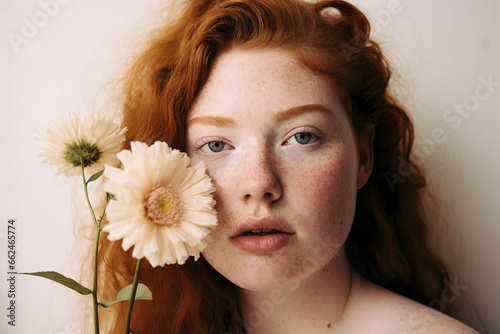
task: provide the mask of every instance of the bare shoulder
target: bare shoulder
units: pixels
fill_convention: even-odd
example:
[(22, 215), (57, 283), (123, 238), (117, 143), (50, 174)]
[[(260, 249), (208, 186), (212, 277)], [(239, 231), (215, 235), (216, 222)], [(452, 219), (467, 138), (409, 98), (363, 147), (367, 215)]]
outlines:
[(397, 294), (374, 284), (356, 275), (354, 279), (349, 303), (345, 320), (347, 332), (380, 333), (410, 333), (414, 334), (435, 333), (477, 334), (478, 332), (458, 321), (438, 311)]

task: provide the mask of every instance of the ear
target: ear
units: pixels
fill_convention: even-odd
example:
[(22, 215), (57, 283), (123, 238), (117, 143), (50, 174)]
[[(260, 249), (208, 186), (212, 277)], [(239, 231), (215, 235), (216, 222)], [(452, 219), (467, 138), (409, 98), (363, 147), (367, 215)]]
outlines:
[(359, 159), (358, 176), (357, 189), (361, 188), (365, 185), (369, 178), (372, 172), (373, 166), (373, 142), (375, 133), (374, 129), (374, 125), (370, 124), (371, 125), (366, 126), (362, 133), (358, 137), (358, 151)]

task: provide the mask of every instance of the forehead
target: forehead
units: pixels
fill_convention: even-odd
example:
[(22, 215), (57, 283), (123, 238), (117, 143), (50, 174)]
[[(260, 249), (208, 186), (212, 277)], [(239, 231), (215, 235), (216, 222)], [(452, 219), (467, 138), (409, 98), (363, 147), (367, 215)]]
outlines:
[(313, 104), (322, 104), (332, 110), (341, 109), (340, 102), (334, 90), (334, 82), (327, 77), (311, 71), (288, 53), (283, 50), (250, 50), (232, 49), (222, 54), (215, 63), (208, 80), (200, 91), (190, 112), (188, 118), (214, 114), (225, 116), (232, 116), (236, 113), (250, 112), (254, 113), (260, 110), (268, 112), (276, 112), (300, 105)]

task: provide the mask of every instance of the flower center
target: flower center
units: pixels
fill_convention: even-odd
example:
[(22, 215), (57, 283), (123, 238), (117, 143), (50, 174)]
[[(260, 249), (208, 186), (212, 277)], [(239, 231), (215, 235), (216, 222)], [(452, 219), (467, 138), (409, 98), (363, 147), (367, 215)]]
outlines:
[(147, 196), (145, 200), (145, 209), (148, 217), (157, 224), (168, 225), (173, 225), (179, 220), (182, 214), (182, 209), (181, 204), (182, 204), (172, 186), (168, 185), (162, 186), (156, 186)]
[(70, 144), (66, 144), (66, 150), (64, 154), (64, 160), (76, 167), (81, 166), (83, 160), (83, 166), (86, 167), (91, 165), (99, 160), (101, 154), (96, 144), (91, 144), (85, 141), (79, 141), (81, 142)]

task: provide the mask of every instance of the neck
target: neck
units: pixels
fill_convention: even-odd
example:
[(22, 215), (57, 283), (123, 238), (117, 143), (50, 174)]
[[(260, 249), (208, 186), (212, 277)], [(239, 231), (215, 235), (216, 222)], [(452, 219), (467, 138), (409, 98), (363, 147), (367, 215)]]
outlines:
[(297, 281), (293, 284), (264, 291), (254, 291), (238, 289), (238, 298), (246, 329), (249, 334), (257, 334), (264, 333), (268, 334), (289, 332), (298, 333), (326, 333), (331, 332), (338, 326), (343, 315), (350, 294), (352, 278), (352, 273), (347, 260), (344, 248), (322, 268)]

